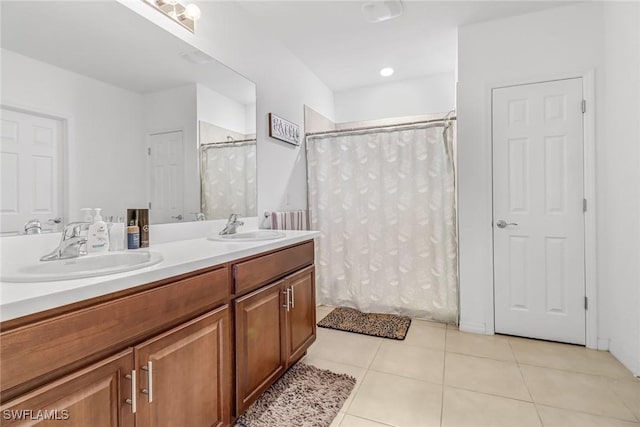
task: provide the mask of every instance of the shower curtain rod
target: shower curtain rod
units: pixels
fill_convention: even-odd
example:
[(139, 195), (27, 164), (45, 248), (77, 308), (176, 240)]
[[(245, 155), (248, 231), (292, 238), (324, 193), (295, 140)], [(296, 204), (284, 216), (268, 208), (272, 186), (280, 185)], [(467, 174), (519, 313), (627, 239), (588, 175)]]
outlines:
[(251, 145), (252, 143), (256, 143), (256, 139), (255, 138), (253, 139), (249, 139), (233, 141), (226, 141), (206, 143), (201, 144), (200, 147), (201, 149), (214, 148), (216, 148), (211, 146), (216, 146), (220, 147), (236, 145)]
[(352, 132), (359, 131), (364, 131), (371, 130), (392, 128), (397, 127), (403, 127), (421, 124), (432, 124), (440, 122), (446, 123), (448, 121), (455, 121), (457, 116), (451, 116), (438, 119), (424, 120), (404, 123), (388, 125), (383, 125), (364, 127), (357, 128), (337, 129), (336, 130), (308, 133), (304, 136), (312, 136), (329, 134), (334, 133)]

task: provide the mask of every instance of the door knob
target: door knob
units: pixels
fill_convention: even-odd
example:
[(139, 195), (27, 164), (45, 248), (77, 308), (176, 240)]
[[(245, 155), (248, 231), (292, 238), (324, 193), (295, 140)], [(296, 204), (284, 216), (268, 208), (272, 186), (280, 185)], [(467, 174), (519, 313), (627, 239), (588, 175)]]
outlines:
[(515, 223), (508, 223), (504, 220), (498, 220), (496, 224), (498, 228), (502, 228), (501, 229), (505, 228), (509, 226), (516, 226), (519, 224)]
[(172, 216), (170, 217), (178, 220), (181, 221), (183, 220), (183, 215), (181, 214), (176, 215), (178, 216)]
[(60, 224), (62, 222), (62, 218), (60, 217), (55, 217), (57, 218), (52, 218), (48, 220), (47, 219), (47, 223), (52, 225), (53, 224)]

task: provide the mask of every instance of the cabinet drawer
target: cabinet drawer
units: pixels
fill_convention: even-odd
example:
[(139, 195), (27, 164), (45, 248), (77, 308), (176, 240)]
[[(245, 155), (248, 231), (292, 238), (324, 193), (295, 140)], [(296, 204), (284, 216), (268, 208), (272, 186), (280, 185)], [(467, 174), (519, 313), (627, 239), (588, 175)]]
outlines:
[[(2, 396), (3, 401), (19, 392), (47, 381), (51, 375), (57, 376), (106, 354), (113, 352), (195, 315), (222, 304), (229, 296), (228, 269), (224, 267), (216, 270), (83, 309), (58, 316), (2, 333), (0, 343), (0, 357), (2, 361), (0, 368)], [(18, 390), (10, 390), (18, 385)]]
[(294, 271), (314, 263), (314, 247), (313, 240), (302, 244), (279, 251), (242, 262), (234, 265), (235, 294), (238, 296), (242, 294), (246, 293)]

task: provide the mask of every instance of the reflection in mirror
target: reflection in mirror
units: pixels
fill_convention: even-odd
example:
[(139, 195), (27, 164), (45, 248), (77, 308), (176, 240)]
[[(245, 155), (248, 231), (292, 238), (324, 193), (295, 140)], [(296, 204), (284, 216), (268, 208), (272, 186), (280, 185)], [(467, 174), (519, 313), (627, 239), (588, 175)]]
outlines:
[(201, 167), (202, 197), (202, 212), (209, 218), (223, 218), (235, 213), (243, 217), (257, 216), (256, 201), (256, 143), (255, 134), (242, 134), (200, 120), (200, 145)]
[[(57, 231), (61, 224), (82, 218), (80, 208), (101, 207), (104, 216), (124, 216), (127, 208), (150, 208), (150, 222), (159, 223), (187, 220), (224, 218), (221, 208), (204, 212), (199, 169), (200, 121), (246, 136), (255, 134), (255, 85), (214, 59), (142, 17), (119, 2), (1, 1), (1, 104), (2, 122), (0, 139), (1, 179), (0, 224), (2, 234), (24, 232), (24, 225), (31, 219), (40, 220), (42, 230)], [(220, 179), (230, 173), (216, 178), (218, 184), (208, 184), (213, 197), (230, 200), (224, 189), (235, 190), (237, 185), (222, 185)], [(255, 152), (251, 170), (242, 171), (255, 186)], [(221, 205), (227, 202), (209, 199), (205, 206)], [(239, 179), (238, 163), (233, 162), (234, 179)], [(220, 157), (220, 166), (227, 163)]]

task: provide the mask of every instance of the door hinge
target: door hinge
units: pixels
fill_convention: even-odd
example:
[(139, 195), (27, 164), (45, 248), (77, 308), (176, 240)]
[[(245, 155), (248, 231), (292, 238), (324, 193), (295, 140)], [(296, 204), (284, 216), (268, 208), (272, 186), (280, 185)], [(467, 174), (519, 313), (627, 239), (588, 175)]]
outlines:
[(586, 100), (583, 99), (581, 103), (581, 107), (583, 115), (586, 111)]
[(584, 309), (587, 310), (588, 310), (588, 298), (586, 295), (584, 298)]
[(583, 212), (586, 212), (587, 210), (587, 199), (583, 198)]
[(148, 147), (148, 154), (150, 157), (151, 153), (151, 147)]

